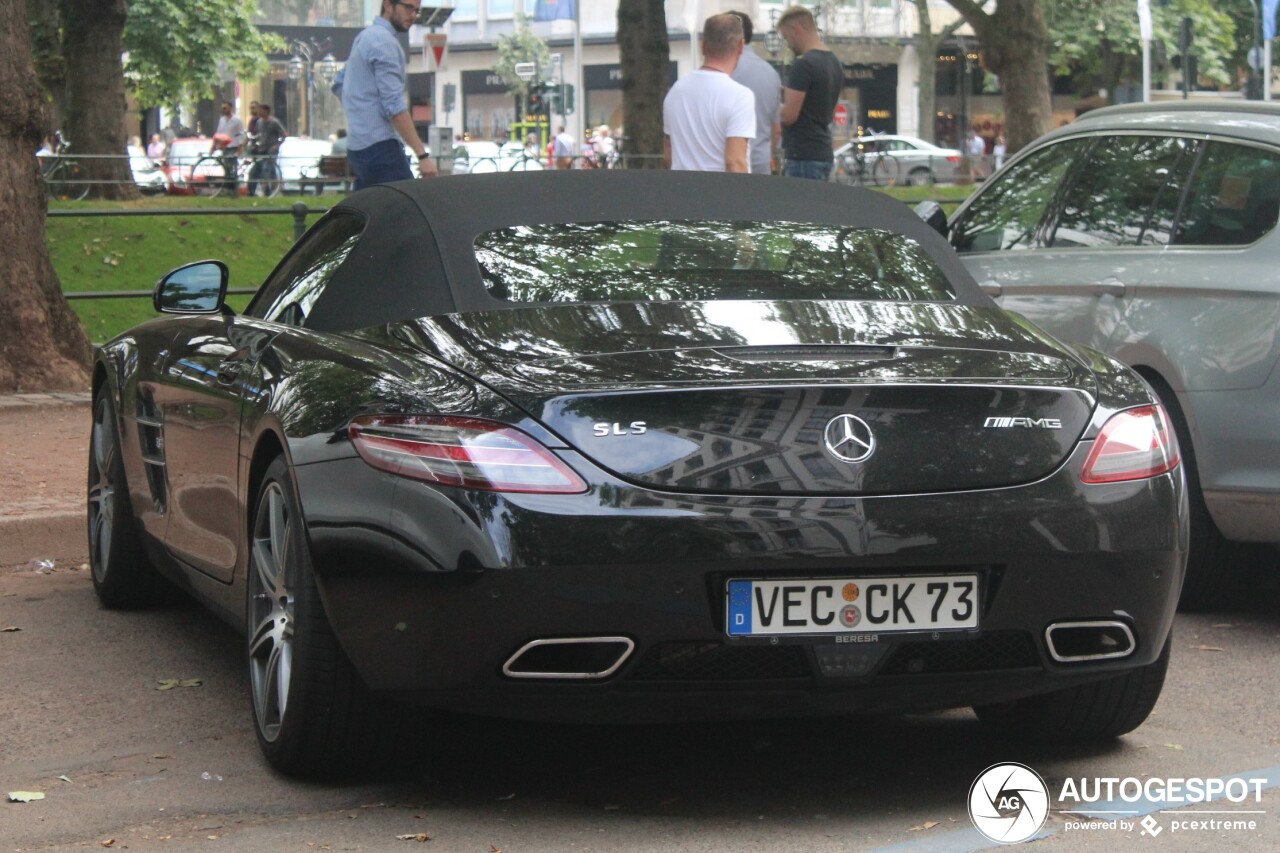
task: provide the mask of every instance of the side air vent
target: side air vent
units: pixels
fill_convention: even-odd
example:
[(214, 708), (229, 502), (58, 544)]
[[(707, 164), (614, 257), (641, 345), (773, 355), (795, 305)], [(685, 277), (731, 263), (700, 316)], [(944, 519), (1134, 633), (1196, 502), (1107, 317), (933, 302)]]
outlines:
[(145, 464), (148, 484), (156, 511), (163, 514), (167, 507), (167, 482), (163, 430), (163, 420), (158, 408), (150, 397), (139, 397), (137, 407), (136, 420), (138, 427), (142, 458)]

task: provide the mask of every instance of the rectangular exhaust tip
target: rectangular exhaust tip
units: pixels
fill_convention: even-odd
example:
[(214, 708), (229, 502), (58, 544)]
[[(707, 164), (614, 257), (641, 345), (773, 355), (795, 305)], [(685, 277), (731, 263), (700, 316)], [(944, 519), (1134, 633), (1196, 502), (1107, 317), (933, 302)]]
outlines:
[(506, 677), (524, 679), (603, 679), (615, 673), (634, 651), (635, 645), (630, 638), (620, 636), (547, 638), (529, 641), (505, 662), (501, 670)]
[(1118, 621), (1075, 621), (1054, 623), (1045, 630), (1045, 640), (1051, 656), (1058, 663), (1068, 663), (1126, 658), (1136, 650), (1136, 642), (1132, 631), (1126, 623)]

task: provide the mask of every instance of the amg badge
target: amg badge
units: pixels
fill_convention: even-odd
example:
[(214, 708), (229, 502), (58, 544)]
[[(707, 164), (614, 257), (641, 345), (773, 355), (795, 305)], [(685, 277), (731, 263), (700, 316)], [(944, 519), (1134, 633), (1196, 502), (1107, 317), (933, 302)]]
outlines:
[(1062, 429), (1061, 419), (1051, 418), (999, 417), (988, 417), (984, 423), (984, 428), (1025, 428)]

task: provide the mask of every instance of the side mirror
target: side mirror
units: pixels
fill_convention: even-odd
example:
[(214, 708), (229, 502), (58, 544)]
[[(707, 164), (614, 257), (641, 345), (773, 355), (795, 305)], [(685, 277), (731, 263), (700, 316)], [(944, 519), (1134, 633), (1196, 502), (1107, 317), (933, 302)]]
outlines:
[(219, 313), (223, 308), (227, 291), (229, 275), (227, 266), (220, 261), (210, 260), (189, 264), (171, 271), (157, 283), (153, 296), (153, 303), (156, 311), (163, 313), (194, 314), (208, 314)]
[(940, 204), (934, 201), (922, 201), (914, 209), (915, 214), (921, 218), (926, 224), (943, 236), (947, 237), (948, 227), (947, 217)]

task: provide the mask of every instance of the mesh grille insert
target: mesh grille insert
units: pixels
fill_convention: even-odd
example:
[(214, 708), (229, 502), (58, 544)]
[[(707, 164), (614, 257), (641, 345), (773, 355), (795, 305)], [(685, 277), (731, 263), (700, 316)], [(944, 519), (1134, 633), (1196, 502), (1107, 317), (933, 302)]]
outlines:
[(924, 673), (966, 672), (1036, 666), (1039, 662), (1034, 645), (1025, 631), (992, 632), (972, 640), (913, 642), (902, 643), (893, 650), (881, 671), (880, 675), (900, 675)]
[(810, 678), (811, 670), (802, 646), (729, 646), (716, 642), (679, 641), (661, 643), (650, 648), (629, 675), (630, 680), (651, 681), (679, 680), (684, 681), (736, 681)]

